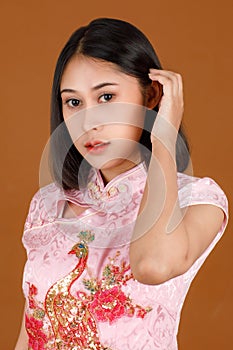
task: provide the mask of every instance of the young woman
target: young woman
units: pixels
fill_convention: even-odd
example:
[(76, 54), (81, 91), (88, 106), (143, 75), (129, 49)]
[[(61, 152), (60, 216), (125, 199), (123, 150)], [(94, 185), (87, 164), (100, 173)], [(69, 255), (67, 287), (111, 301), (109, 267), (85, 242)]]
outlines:
[(149, 41), (138, 29), (126, 22), (114, 19), (95, 19), (88, 25), (77, 30), (71, 37), (60, 54), (55, 71), (52, 95), (50, 154), (51, 166), (54, 182), (41, 188), (32, 199), (24, 231), (23, 240), (28, 256), (24, 273), (23, 288), (26, 300), (23, 325), (15, 350), (38, 349), (109, 349), (113, 350), (134, 349), (148, 349), (177, 350), (177, 334), (181, 309), (190, 285), (197, 272), (223, 233), (227, 223), (228, 212), (226, 196), (217, 183), (209, 177), (200, 178), (189, 175), (185, 171), (190, 163), (187, 141), (181, 126), (183, 111), (182, 79), (180, 75), (163, 69)]

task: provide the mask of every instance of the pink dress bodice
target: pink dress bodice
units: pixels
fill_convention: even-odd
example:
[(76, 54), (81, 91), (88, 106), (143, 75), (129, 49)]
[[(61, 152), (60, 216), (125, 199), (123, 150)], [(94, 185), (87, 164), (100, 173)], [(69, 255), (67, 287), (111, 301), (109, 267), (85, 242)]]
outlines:
[[(91, 169), (87, 189), (65, 191), (53, 183), (40, 189), (32, 199), (23, 234), (23, 243), (27, 251), (27, 260), (24, 271), (23, 288), (26, 299), (26, 328), (29, 336), (28, 347), (33, 350), (60, 349), (86, 350), (92, 349), (131, 350), (177, 350), (177, 334), (182, 306), (191, 283), (203, 263), (225, 230), (228, 218), (228, 205), (226, 196), (217, 183), (209, 177), (199, 178), (177, 172), (177, 178), (180, 207), (199, 204), (213, 204), (223, 209), (225, 216), (221, 228), (209, 246), (186, 273), (158, 285), (144, 285), (135, 280), (131, 272), (129, 262), (129, 243), (146, 181), (146, 172), (143, 162), (132, 169), (116, 177), (105, 186), (98, 170)], [(72, 218), (63, 218), (64, 208), (67, 200), (85, 208), (80, 216)]]

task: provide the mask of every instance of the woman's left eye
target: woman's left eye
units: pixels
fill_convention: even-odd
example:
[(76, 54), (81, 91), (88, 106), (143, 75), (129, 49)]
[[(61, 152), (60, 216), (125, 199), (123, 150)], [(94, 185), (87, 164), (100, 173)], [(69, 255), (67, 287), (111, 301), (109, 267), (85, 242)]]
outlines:
[(106, 94), (101, 95), (99, 99), (100, 101), (105, 103), (106, 102), (110, 101), (112, 99), (113, 95), (113, 94), (106, 93)]

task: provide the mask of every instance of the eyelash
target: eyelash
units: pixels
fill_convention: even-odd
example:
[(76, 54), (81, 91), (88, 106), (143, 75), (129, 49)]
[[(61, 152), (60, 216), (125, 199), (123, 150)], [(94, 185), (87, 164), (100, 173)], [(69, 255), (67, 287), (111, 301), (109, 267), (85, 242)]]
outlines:
[[(71, 99), (67, 99), (65, 102), (66, 106), (67, 104), (69, 108), (74, 108), (79, 107), (80, 101), (79, 100), (74, 98), (69, 98)], [(73, 102), (73, 101), (78, 102), (78, 105), (74, 106), (69, 104), (72, 102)]]
[[(65, 99), (65, 104), (68, 105), (69, 108), (78, 108), (80, 105), (80, 100), (79, 100), (75, 98), (70, 98), (66, 100)], [(105, 94), (101, 94), (98, 99), (99, 101), (102, 97), (106, 96), (104, 97), (109, 96), (107, 97), (111, 96), (109, 97), (111, 98), (106, 101), (101, 103), (106, 103), (110, 101), (115, 95), (111, 93), (103, 93)], [(74, 102), (74, 100), (76, 104), (78, 101), (78, 105), (74, 106), (69, 104), (72, 102)]]
[(105, 103), (112, 99), (114, 95), (115, 94), (109, 93), (106, 93), (102, 94), (99, 98), (99, 99), (104, 96), (111, 96), (111, 98), (107, 101), (105, 101)]

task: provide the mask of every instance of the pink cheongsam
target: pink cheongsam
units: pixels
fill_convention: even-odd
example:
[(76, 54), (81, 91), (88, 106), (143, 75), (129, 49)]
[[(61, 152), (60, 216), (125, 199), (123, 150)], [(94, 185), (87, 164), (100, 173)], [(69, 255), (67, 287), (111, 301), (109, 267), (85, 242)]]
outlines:
[[(27, 251), (27, 260), (24, 271), (23, 288), (26, 299), (25, 322), (28, 335), (28, 348), (35, 350), (53, 349), (80, 350), (100, 349), (117, 350), (177, 350), (177, 335), (181, 310), (190, 285), (201, 266), (224, 232), (228, 218), (228, 206), (225, 194), (216, 182), (209, 177), (199, 178), (177, 172), (178, 191), (180, 207), (198, 204), (211, 204), (222, 208), (225, 214), (221, 228), (209, 246), (186, 273), (158, 285), (144, 285), (135, 280), (131, 272), (129, 262), (129, 245), (130, 239), (144, 189), (147, 172), (143, 162), (128, 171), (116, 177), (105, 186), (98, 170), (91, 168), (86, 189), (65, 191), (54, 182), (40, 189), (32, 199), (23, 234), (23, 243)], [(67, 200), (85, 208), (79, 216), (71, 218), (64, 218), (63, 213)]]

